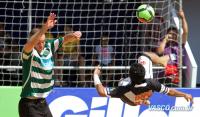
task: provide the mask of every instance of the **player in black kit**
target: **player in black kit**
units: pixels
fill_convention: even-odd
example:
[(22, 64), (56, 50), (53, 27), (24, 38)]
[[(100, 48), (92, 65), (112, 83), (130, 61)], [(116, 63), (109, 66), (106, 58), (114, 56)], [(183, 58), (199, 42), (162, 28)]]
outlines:
[(133, 106), (138, 105), (144, 104), (149, 105), (150, 103), (149, 99), (152, 94), (154, 91), (169, 95), (170, 96), (180, 97), (184, 97), (186, 100), (191, 102), (192, 103), (193, 103), (193, 99), (191, 95), (189, 94), (184, 93), (172, 88), (169, 88), (160, 83), (155, 79), (152, 78), (152, 64), (151, 60), (148, 56), (145, 55), (139, 56), (138, 63), (131, 65), (129, 72), (129, 77), (120, 80), (117, 87), (110, 89), (112, 88), (106, 88), (102, 85), (100, 80), (99, 77), (101, 71), (100, 70), (100, 66), (97, 66), (94, 71), (94, 83), (97, 91), (99, 95), (105, 97), (105, 96), (112, 97), (120, 98), (122, 101), (128, 104)]

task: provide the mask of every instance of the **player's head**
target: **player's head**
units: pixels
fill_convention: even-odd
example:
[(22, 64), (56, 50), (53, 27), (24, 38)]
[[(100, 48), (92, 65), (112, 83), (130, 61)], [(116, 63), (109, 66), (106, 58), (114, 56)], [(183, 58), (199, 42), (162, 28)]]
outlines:
[[(35, 45), (35, 49), (39, 52), (40, 52), (44, 49), (45, 41), (45, 34), (43, 34), (40, 38), (38, 43)], [(39, 28), (33, 28), (30, 33), (29, 35), (29, 39), (31, 37), (41, 29)]]
[(129, 72), (129, 76), (130, 78), (132, 83), (137, 84), (143, 83), (145, 75), (145, 69), (141, 64), (137, 63), (136, 63), (132, 65), (131, 66)]
[(172, 25), (173, 26), (170, 26), (167, 30), (167, 34), (169, 34), (171, 39), (176, 41), (178, 38), (178, 31), (177, 27)]
[(103, 34), (101, 37), (100, 42), (101, 40), (101, 45), (108, 45), (109, 41), (109, 36), (107, 34)]

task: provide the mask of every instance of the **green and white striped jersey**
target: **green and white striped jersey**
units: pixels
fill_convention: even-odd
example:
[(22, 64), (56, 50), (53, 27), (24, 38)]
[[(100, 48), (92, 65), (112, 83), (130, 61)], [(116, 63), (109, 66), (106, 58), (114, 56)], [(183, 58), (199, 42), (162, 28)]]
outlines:
[(39, 53), (34, 49), (29, 53), (22, 52), (22, 63), (23, 69), (22, 88), (21, 97), (26, 97), (31, 96), (43, 98), (46, 98), (51, 91), (53, 87), (54, 83), (53, 72), (54, 61), (53, 54), (61, 47), (63, 42), (63, 38), (60, 38), (56, 39), (48, 40), (45, 42), (45, 46), (41, 53)]

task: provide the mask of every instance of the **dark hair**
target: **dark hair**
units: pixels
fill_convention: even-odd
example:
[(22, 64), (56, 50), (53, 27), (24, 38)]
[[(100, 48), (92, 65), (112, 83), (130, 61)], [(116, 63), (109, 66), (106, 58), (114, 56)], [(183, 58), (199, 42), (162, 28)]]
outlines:
[(101, 35), (101, 39), (103, 39), (105, 37), (109, 37), (108, 33), (104, 33)]
[(3, 22), (0, 22), (0, 27), (4, 28), (4, 26)]
[(129, 72), (129, 76), (132, 82), (132, 83), (137, 84), (139, 84), (143, 82), (144, 81), (145, 73), (145, 68), (143, 67), (144, 66), (138, 63), (134, 63), (136, 64), (131, 65)]
[(177, 33), (178, 33), (178, 31), (177, 27), (172, 25), (173, 26), (171, 26), (167, 29), (167, 33), (171, 32), (169, 31), (173, 31)]
[(102, 46), (103, 43), (101, 42), (106, 41), (109, 43), (109, 36), (108, 35), (104, 33), (100, 38), (100, 43)]

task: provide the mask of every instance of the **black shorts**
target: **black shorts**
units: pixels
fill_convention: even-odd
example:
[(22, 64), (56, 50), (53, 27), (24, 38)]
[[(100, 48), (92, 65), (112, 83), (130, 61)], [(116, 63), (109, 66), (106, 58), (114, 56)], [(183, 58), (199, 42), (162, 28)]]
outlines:
[(53, 117), (51, 113), (47, 103), (45, 99), (43, 98), (39, 99), (35, 99), (21, 98), (19, 102), (18, 108), (19, 114), (20, 117)]

